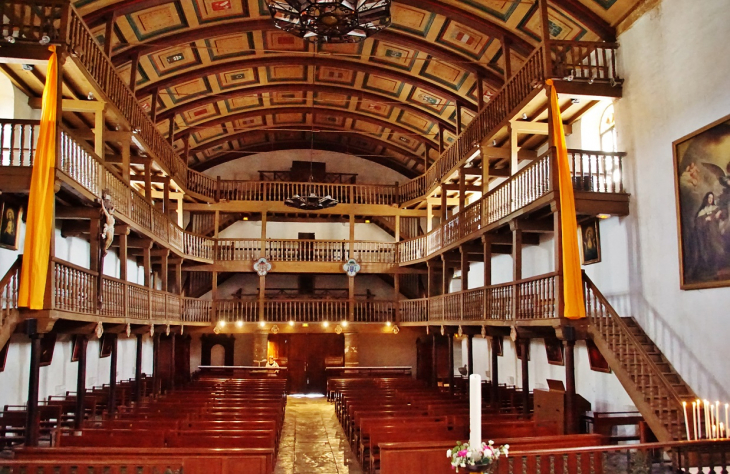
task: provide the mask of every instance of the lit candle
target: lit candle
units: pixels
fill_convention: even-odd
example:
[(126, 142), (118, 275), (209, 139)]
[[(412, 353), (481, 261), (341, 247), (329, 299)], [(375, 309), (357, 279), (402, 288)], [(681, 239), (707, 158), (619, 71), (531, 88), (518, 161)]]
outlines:
[(708, 440), (710, 437), (711, 428), (710, 417), (709, 402), (708, 400), (704, 400), (704, 406), (705, 432), (705, 436)]
[(697, 428), (697, 421), (696, 406), (696, 402), (693, 401), (692, 404), (693, 423), (694, 439), (696, 440), (698, 439)]
[(713, 423), (712, 428), (712, 438), (715, 439), (717, 435), (717, 428)]
[[(727, 428), (725, 429), (730, 428), (730, 424), (728, 424), (728, 408), (730, 404), (726, 403), (725, 406), (725, 426)], [(725, 433), (725, 437), (728, 438), (727, 433)]]
[(712, 428), (711, 434), (710, 438), (713, 439), (715, 438), (715, 434), (716, 416), (714, 408), (715, 408), (713, 404), (710, 403), (710, 424)]
[(684, 418), (687, 438), (688, 442), (691, 438), (690, 437), (690, 431), (688, 419), (687, 414), (687, 405), (686, 401), (682, 401), (683, 407)]
[(473, 374), (469, 376), (470, 390), (470, 449), (473, 450), (481, 449), (482, 438), (481, 431), (481, 424), (482, 418), (481, 411), (482, 407), (481, 378), (479, 374)]

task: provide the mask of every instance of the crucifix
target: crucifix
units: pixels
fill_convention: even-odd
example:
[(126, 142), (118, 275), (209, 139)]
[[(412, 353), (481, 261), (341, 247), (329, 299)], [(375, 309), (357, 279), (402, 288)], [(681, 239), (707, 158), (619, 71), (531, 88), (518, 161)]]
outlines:
[(97, 308), (101, 311), (103, 304), (103, 265), (105, 256), (113, 241), (114, 235), (115, 219), (113, 215), (114, 208), (109, 191), (106, 189), (102, 191), (102, 197), (99, 201), (101, 206), (100, 217), (103, 222), (103, 226), (101, 232), (97, 237), (100, 241), (98, 259), (97, 299)]

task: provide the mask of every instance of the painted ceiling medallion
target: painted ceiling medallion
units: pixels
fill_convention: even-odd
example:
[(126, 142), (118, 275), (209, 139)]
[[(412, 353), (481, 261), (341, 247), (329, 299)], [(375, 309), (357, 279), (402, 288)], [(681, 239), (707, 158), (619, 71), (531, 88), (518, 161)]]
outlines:
[(361, 267), (357, 262), (357, 261), (353, 259), (349, 259), (343, 266), (343, 269), (349, 277), (353, 277), (356, 276), (359, 271), (360, 271)]
[(389, 26), (391, 22), (390, 8), (392, 0), (267, 0), (267, 4), (276, 27), (312, 42), (325, 43), (354, 43), (359, 42)]
[(259, 276), (266, 276), (269, 271), (271, 270), (272, 266), (265, 257), (260, 257), (253, 267)]

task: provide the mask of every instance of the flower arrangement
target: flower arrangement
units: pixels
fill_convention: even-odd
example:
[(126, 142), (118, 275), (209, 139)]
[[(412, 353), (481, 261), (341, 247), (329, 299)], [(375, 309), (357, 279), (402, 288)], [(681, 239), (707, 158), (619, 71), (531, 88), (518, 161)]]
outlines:
[(481, 447), (476, 449), (471, 448), (468, 443), (460, 443), (459, 441), (455, 447), (447, 451), (447, 458), (451, 458), (451, 465), (458, 474), (459, 468), (464, 468), (472, 472), (479, 468), (483, 470), (489, 469), (492, 465), (496, 463), (500, 456), (504, 455), (506, 457), (508, 454), (509, 445), (505, 445), (498, 447), (494, 447), (494, 442), (490, 440), (489, 443), (482, 443)]

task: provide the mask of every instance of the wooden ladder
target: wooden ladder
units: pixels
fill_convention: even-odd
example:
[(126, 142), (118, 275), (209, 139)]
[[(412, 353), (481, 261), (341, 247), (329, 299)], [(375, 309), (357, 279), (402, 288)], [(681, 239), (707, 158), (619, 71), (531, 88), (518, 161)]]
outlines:
[(584, 274), (584, 290), (587, 314), (590, 322), (588, 332), (598, 348), (659, 441), (664, 442), (686, 439), (686, 435), (682, 402), (687, 402), (688, 408), (697, 397), (659, 349), (633, 318), (620, 316), (588, 277)]

